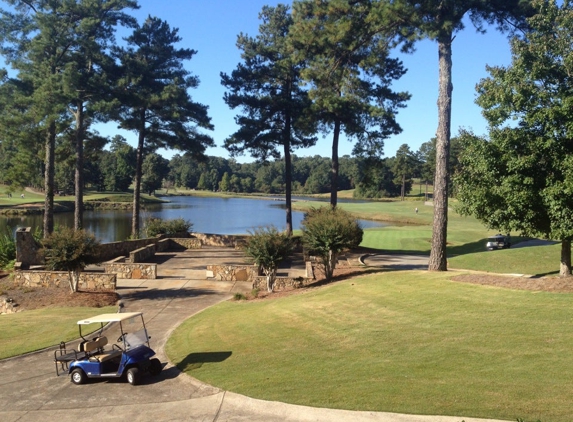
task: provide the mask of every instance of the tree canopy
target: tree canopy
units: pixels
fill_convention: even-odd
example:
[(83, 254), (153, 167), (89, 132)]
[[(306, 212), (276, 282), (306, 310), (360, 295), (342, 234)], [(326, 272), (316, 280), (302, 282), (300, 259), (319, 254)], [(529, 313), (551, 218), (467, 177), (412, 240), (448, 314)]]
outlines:
[(339, 161), (338, 150), (340, 136), (343, 132), (349, 139), (357, 140), (355, 151), (361, 153), (382, 154), (384, 138), (402, 131), (395, 118), (398, 111), (409, 97), (408, 93), (391, 91), (391, 83), (406, 73), (399, 59), (389, 57), (390, 51), (396, 44), (395, 39), (400, 29), (399, 22), (385, 19), (387, 15), (382, 9), (386, 2), (332, 0), (327, 2), (319, 0), (308, 0), (293, 3), (295, 23), (291, 37), (299, 55), (309, 62), (301, 74), (309, 85), (309, 94), (313, 102), (314, 116), (323, 132), (332, 131), (331, 205), (336, 206), (337, 200)]
[(460, 159), (462, 170), (456, 178), (461, 212), (477, 217), (490, 227), (505, 231), (517, 231), (525, 235), (561, 240), (562, 246), (560, 275), (571, 275), (571, 242), (573, 234), (573, 128), (570, 123), (573, 119), (572, 102), (573, 48), (571, 44), (571, 34), (573, 30), (573, 6), (566, 0), (560, 8), (555, 1), (535, 0), (538, 14), (527, 20), (532, 29), (526, 35), (512, 39), (512, 62), (509, 67), (488, 67), (490, 77), (482, 80), (478, 86), (478, 102), (491, 126), (488, 140), (465, 134), (464, 150)]
[(179, 149), (199, 157), (203, 155), (206, 147), (215, 145), (212, 138), (197, 129), (213, 129), (207, 113), (207, 106), (192, 101), (188, 90), (198, 86), (200, 80), (184, 68), (184, 62), (191, 59), (196, 51), (189, 49), (179, 49), (174, 46), (181, 40), (177, 29), (171, 29), (166, 21), (150, 16), (126, 38), (127, 48), (115, 48), (115, 55), (121, 63), (117, 94), (121, 103), (116, 117), (120, 122), (120, 128), (135, 131), (138, 135), (132, 226), (132, 236), (137, 237), (139, 233), (140, 194), (143, 162), (145, 154), (158, 148)]
[(316, 143), (315, 127), (309, 117), (310, 103), (307, 91), (301, 89), (300, 73), (305, 61), (296, 58), (288, 37), (293, 22), (288, 6), (280, 4), (275, 7), (265, 6), (259, 16), (262, 22), (259, 28), (259, 34), (254, 38), (244, 34), (238, 35), (237, 46), (242, 52), (242, 61), (230, 75), (221, 72), (222, 84), (229, 89), (223, 99), (232, 109), (241, 108), (242, 114), (235, 119), (240, 128), (225, 141), (225, 147), (233, 154), (241, 154), (247, 150), (257, 159), (266, 160), (268, 156), (276, 158), (281, 157), (281, 148), (285, 163), (286, 217), (287, 232), (292, 235), (291, 172), (292, 174), (291, 150), (301, 147), (308, 147)]

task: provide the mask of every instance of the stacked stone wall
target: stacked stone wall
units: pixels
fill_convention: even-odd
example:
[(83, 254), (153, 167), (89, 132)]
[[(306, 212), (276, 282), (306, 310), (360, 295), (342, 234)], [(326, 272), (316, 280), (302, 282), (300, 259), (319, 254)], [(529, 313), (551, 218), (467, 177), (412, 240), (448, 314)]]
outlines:
[(41, 246), (34, 238), (30, 227), (25, 228), (20, 228), (16, 230), (16, 261), (20, 263), (20, 268), (28, 268), (35, 265), (43, 265), (45, 261), (43, 256), (40, 252)]
[[(276, 291), (290, 290), (300, 288), (305, 286), (315, 281), (311, 278), (301, 277), (294, 278), (284, 277), (277, 277), (274, 282), (273, 290)], [(252, 285), (253, 289), (263, 290), (267, 290), (267, 280), (266, 276), (258, 276), (254, 278)]]
[(15, 313), (20, 311), (19, 306), (6, 296), (0, 296), (0, 314), (10, 314)]
[(259, 274), (259, 270), (257, 266), (253, 265), (207, 265), (207, 278), (215, 278), (220, 281), (253, 281)]
[(244, 243), (247, 236), (235, 235), (223, 235), (204, 233), (193, 233), (193, 237), (201, 240), (202, 244), (206, 246), (225, 247), (239, 248)]
[(141, 248), (137, 249), (133, 251), (131, 251), (129, 255), (131, 263), (141, 263), (150, 258), (154, 256), (157, 250), (156, 244), (151, 244)]
[(128, 256), (133, 251), (159, 242), (163, 238), (159, 237), (152, 238), (131, 240), (107, 243), (99, 245), (97, 249), (98, 261), (103, 262), (111, 260), (119, 256)]
[(190, 238), (173, 238), (165, 239), (169, 241), (168, 245), (168, 249), (202, 249), (202, 243), (201, 239), (192, 237)]
[(157, 279), (157, 264), (137, 263), (131, 263), (123, 262), (126, 260), (115, 260), (104, 264), (105, 273), (112, 274), (121, 279)]
[[(70, 279), (68, 272), (62, 271), (50, 271), (28, 270), (14, 271), (14, 278), (15, 282), (27, 287), (50, 287), (69, 286)], [(116, 288), (116, 282), (117, 278), (115, 274), (81, 272), (79, 281), (78, 288), (85, 290), (110, 290), (114, 291)]]

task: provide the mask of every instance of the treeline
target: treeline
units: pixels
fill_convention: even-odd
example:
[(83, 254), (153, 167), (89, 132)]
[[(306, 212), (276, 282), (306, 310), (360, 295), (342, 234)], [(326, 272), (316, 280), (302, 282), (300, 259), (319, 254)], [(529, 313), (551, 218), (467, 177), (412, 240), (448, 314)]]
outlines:
[[(176, 188), (242, 193), (285, 194), (285, 161), (280, 159), (263, 162), (238, 163), (235, 159), (209, 156), (204, 159), (197, 159), (191, 154), (176, 154), (170, 161), (155, 153), (148, 153), (143, 161), (141, 191), (152, 194), (159, 189), (171, 190)], [(418, 179), (427, 186), (417, 193), (427, 193), (428, 185), (432, 185), (435, 169), (435, 138), (421, 145), (417, 151), (412, 151), (406, 143), (400, 147), (394, 157), (370, 159), (345, 155), (339, 159), (338, 190), (354, 190), (354, 198), (393, 198), (408, 195), (413, 187), (413, 179)], [(135, 160), (137, 151), (120, 136), (112, 138), (109, 149), (104, 149), (95, 142), (87, 148), (83, 179), (86, 189), (98, 191), (126, 192), (131, 188), (136, 171)], [(302, 157), (292, 155), (292, 191), (296, 194), (311, 194), (328, 193), (331, 189), (331, 159), (323, 156)], [(67, 195), (74, 194), (74, 162), (69, 151), (71, 144), (61, 143), (56, 150), (57, 162), (55, 180), (56, 191)], [(452, 138), (451, 167), (454, 172), (458, 164), (459, 144), (457, 138)], [(0, 178), (11, 165), (9, 156), (3, 155), (0, 159)], [(41, 186), (42, 174), (39, 170), (35, 176)], [(41, 169), (41, 162), (38, 158), (37, 169)]]

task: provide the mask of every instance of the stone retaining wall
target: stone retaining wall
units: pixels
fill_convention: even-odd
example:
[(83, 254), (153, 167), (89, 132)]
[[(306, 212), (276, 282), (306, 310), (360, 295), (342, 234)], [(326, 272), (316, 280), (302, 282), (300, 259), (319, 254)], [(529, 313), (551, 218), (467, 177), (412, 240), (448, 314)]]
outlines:
[[(314, 280), (311, 278), (305, 278), (301, 277), (295, 278), (281, 277), (277, 277), (274, 282), (273, 290), (276, 291), (290, 290), (300, 288), (311, 283)], [(254, 278), (252, 288), (260, 290), (267, 290), (267, 280), (266, 276), (258, 276)]]
[(192, 237), (190, 238), (172, 238), (164, 239), (169, 241), (168, 245), (168, 249), (201, 249), (203, 244), (200, 238)]
[(0, 314), (10, 314), (15, 313), (20, 311), (18, 304), (17, 304), (13, 302), (5, 296), (0, 296)]
[(139, 263), (131, 263), (125, 262), (125, 257), (120, 257), (115, 260), (105, 263), (104, 266), (106, 274), (112, 274), (121, 279), (157, 279), (157, 264)]
[(149, 245), (158, 243), (163, 237), (156, 237), (153, 238), (130, 240), (101, 244), (97, 247), (98, 261), (103, 262), (111, 260), (119, 256), (128, 256), (133, 251), (145, 247)]
[(31, 227), (21, 228), (16, 230), (16, 261), (20, 263), (20, 268), (28, 268), (34, 265), (43, 265), (45, 261), (43, 256), (40, 252), (41, 246), (33, 237)]
[[(56, 287), (64, 285), (69, 287), (69, 277), (68, 272), (62, 271), (55, 271), (23, 270), (14, 272), (14, 278), (15, 282), (27, 287)], [(86, 290), (109, 290), (114, 291), (116, 288), (116, 282), (117, 278), (115, 274), (81, 272), (78, 288)]]
[(134, 250), (129, 253), (129, 259), (131, 263), (141, 263), (150, 258), (154, 256), (157, 250), (156, 244), (151, 244), (144, 247)]
[(220, 281), (253, 281), (259, 274), (258, 266), (252, 265), (207, 265), (207, 269), (206, 274), (207, 278), (215, 278)]
[(193, 233), (192, 237), (199, 239), (203, 245), (209, 246), (224, 247), (230, 247), (237, 248), (244, 243), (244, 239), (248, 236), (234, 235), (223, 235), (204, 233)]

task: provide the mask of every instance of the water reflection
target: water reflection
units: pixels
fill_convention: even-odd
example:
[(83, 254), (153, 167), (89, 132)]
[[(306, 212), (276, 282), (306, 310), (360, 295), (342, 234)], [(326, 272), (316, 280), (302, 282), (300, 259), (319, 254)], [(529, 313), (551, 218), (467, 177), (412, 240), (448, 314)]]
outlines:
[[(193, 231), (205, 233), (230, 234), (244, 234), (256, 227), (268, 225), (273, 225), (280, 229), (285, 229), (285, 203), (280, 201), (261, 199), (229, 198), (203, 197), (181, 196), (183, 197), (168, 197), (169, 203), (146, 206), (141, 212), (141, 227), (144, 220), (150, 217), (156, 217), (166, 219), (182, 218), (193, 223)], [(105, 211), (84, 211), (84, 227), (95, 234), (102, 242), (109, 242), (128, 239), (131, 232), (131, 210), (107, 210)], [(0, 218), (0, 233), (7, 227), (14, 229), (21, 227), (42, 227), (42, 215), (32, 215), (30, 216), (4, 217)], [(73, 213), (60, 213), (54, 216), (55, 226), (73, 226)], [(293, 229), (298, 229), (303, 218), (303, 212), (293, 211)], [(383, 226), (383, 223), (361, 220), (361, 224), (365, 228)]]

